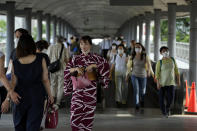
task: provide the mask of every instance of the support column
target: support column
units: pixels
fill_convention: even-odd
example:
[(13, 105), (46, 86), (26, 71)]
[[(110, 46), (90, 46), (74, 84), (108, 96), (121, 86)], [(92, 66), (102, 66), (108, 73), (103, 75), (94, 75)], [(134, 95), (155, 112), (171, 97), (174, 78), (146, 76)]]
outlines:
[(61, 36), (64, 36), (64, 20), (62, 18), (61, 23)]
[(143, 15), (140, 15), (139, 26), (139, 41), (142, 45), (143, 43), (142, 44), (143, 41)]
[(51, 32), (50, 25), (50, 16), (51, 18), (50, 14), (46, 14), (46, 39), (50, 44), (50, 30)]
[(11, 51), (14, 49), (14, 33), (13, 35), (15, 22), (14, 18), (15, 16), (14, 17), (15, 7), (15, 2), (13, 2), (9, 1), (11, 2), (6, 2), (7, 10), (7, 31), (6, 35), (7, 33), (6, 48), (6, 52), (5, 57), (6, 55), (6, 61), (5, 59), (6, 63), (5, 62), (6, 66), (7, 68), (9, 63)]
[(161, 10), (159, 9), (155, 9), (154, 12), (155, 12), (154, 17), (154, 27), (155, 25), (154, 30), (154, 61), (158, 61), (159, 59), (159, 51), (161, 38), (160, 37), (161, 33), (160, 24)]
[(150, 55), (150, 22), (151, 18), (150, 17), (151, 13), (150, 12), (146, 12), (145, 14), (146, 18), (146, 31), (145, 44), (146, 51), (147, 55), (151, 56)]
[(58, 35), (61, 36), (61, 18), (58, 18), (57, 25), (58, 23)]
[(55, 16), (53, 16), (53, 44), (55, 44), (57, 42), (55, 41), (57, 28), (56, 29), (57, 25), (57, 17)]
[(63, 33), (62, 31), (62, 36), (65, 37), (65, 21), (63, 21), (63, 25), (62, 29)]
[(135, 29), (134, 23), (134, 19), (132, 18), (130, 23), (131, 25), (131, 29), (130, 27), (131, 33), (131, 40), (134, 40), (135, 38), (134, 32), (135, 33), (134, 29)]
[(31, 27), (32, 13), (32, 8), (26, 8), (24, 9), (25, 13), (25, 29), (27, 29), (30, 35), (31, 33)]
[(68, 28), (67, 30), (68, 26), (67, 28), (67, 22), (65, 22), (65, 36), (67, 39), (68, 41)]
[(44, 11), (37, 11), (37, 17), (38, 27), (37, 32), (38, 30), (38, 35), (37, 40), (39, 40), (37, 41), (42, 40), (42, 16), (43, 18), (42, 13)]
[(138, 24), (137, 23), (138, 19), (135, 15), (134, 20), (134, 40), (137, 41), (137, 26)]
[(176, 3), (168, 3), (168, 45), (170, 56), (175, 57), (176, 55)]
[(192, 84), (190, 83), (195, 82), (197, 83), (197, 59), (196, 61), (197, 57), (197, 36), (196, 38), (197, 34), (197, 12), (196, 14), (197, 10), (197, 1), (195, 1), (193, 0), (191, 5), (190, 20), (190, 42), (189, 59), (189, 80), (190, 82), (188, 83)]
[(132, 38), (131, 37), (131, 18), (128, 22), (128, 30), (127, 28), (128, 32), (128, 36), (127, 47), (131, 46), (130, 45), (130, 42)]

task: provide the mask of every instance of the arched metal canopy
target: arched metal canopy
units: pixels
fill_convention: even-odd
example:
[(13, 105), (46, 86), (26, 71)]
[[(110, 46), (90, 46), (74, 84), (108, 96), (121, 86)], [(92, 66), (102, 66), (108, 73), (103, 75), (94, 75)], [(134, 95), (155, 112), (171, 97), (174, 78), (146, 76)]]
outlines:
[[(23, 9), (28, 7), (32, 8), (33, 11), (43, 10), (44, 13), (50, 13), (51, 15), (55, 15), (64, 19), (73, 26), (80, 35), (85, 35), (98, 36), (96, 37), (107, 35), (113, 36), (124, 22), (131, 18), (140, 14), (143, 14), (148, 11), (153, 12), (154, 9), (160, 9), (163, 11), (167, 11), (168, 5), (167, 7), (167, 3), (177, 3), (177, 5), (187, 5), (187, 0), (154, 0), (153, 2), (153, 6), (111, 6), (110, 4), (110, 0), (15, 0), (16, 2), (16, 9)], [(8, 0), (1, 0), (0, 3), (4, 3)], [(133, 1), (131, 0), (126, 0), (129, 1)]]

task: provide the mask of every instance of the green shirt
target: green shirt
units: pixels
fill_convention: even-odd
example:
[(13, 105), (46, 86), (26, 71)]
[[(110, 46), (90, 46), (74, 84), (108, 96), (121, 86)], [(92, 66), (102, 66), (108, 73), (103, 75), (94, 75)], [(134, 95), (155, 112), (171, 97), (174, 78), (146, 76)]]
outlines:
[(165, 59), (162, 59), (162, 64), (160, 68), (160, 61), (157, 62), (156, 67), (156, 75), (157, 81), (158, 79), (160, 84), (163, 88), (165, 86), (176, 85), (176, 83), (175, 76), (178, 75), (179, 75), (178, 67), (177, 66), (176, 62), (171, 59), (173, 58), (169, 58)]

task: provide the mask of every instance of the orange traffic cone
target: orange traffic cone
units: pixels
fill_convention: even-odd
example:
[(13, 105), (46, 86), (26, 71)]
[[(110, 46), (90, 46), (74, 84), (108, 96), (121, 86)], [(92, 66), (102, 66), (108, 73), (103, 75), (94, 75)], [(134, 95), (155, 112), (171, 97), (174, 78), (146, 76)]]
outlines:
[(195, 86), (195, 82), (193, 82), (192, 85), (190, 93), (190, 100), (189, 101), (188, 112), (197, 112), (197, 108), (196, 99), (196, 95)]
[(185, 81), (186, 83), (186, 95), (185, 104), (185, 108), (188, 108), (189, 104), (189, 96), (188, 91), (187, 80)]

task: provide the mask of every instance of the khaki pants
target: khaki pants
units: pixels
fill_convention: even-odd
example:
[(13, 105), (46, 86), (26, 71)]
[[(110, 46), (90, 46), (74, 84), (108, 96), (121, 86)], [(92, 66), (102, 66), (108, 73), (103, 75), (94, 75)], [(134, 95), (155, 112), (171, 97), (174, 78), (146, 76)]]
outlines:
[(55, 104), (61, 105), (60, 104), (63, 94), (64, 84), (64, 70), (60, 70), (60, 71), (53, 73), (51, 73), (50, 78), (51, 86), (51, 90), (53, 97), (56, 97), (57, 99)]

